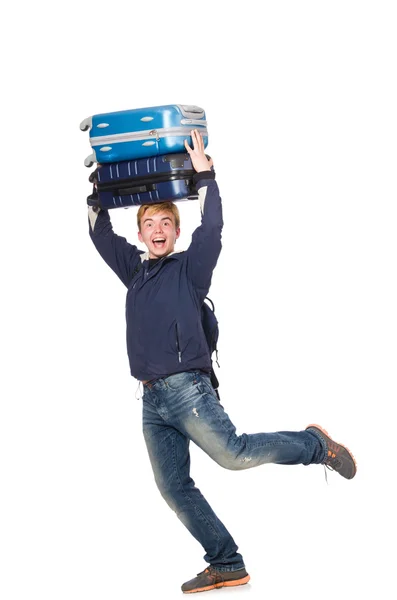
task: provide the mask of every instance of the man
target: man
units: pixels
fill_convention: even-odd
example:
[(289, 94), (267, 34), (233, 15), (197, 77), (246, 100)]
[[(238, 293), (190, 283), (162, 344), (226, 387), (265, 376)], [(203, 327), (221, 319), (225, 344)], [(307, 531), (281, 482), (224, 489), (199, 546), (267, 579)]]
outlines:
[(234, 540), (195, 485), (190, 475), (189, 442), (193, 441), (222, 467), (235, 470), (250, 468), (267, 463), (288, 464), (324, 464), (349, 480), (355, 476), (356, 466), (353, 456), (345, 447), (333, 441), (319, 425), (308, 426), (304, 431), (236, 435), (236, 429), (220, 404), (210, 382), (211, 359), (201, 322), (201, 307), (210, 287), (212, 275), (221, 250), (222, 212), (221, 201), (211, 161), (206, 158), (202, 136), (195, 130), (191, 132), (193, 148), (184, 142), (196, 172), (194, 177), (199, 196), (202, 218), (201, 225), (194, 231), (189, 249), (184, 252), (175, 252), (175, 244), (180, 234), (179, 211), (173, 203), (141, 206), (138, 212), (138, 238), (149, 250), (144, 253), (113, 232), (107, 210), (96, 213), (89, 209), (90, 235), (100, 254), (128, 288), (126, 304), (127, 344), (131, 374), (143, 383), (143, 432), (157, 485), (163, 497), (189, 531), (202, 545), (206, 553), (204, 557), (209, 567), (181, 586), (184, 593), (204, 591), (219, 587), (246, 584), (250, 578)]

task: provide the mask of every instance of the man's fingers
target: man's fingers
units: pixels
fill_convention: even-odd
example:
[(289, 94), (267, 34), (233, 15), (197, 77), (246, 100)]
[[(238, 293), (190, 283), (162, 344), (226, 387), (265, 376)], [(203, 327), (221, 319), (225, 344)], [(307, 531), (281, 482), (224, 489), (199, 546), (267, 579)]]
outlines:
[(201, 133), (197, 130), (196, 129), (196, 134), (198, 142), (199, 149), (202, 153), (204, 147), (203, 138)]
[(197, 152), (202, 152), (204, 147), (203, 140), (201, 133), (197, 130), (191, 130), (191, 135), (193, 143), (194, 150), (199, 151)]
[(193, 145), (193, 149), (196, 150), (197, 150), (197, 142), (194, 129), (193, 131), (192, 129), (190, 133), (191, 135)]
[(211, 169), (213, 165), (212, 159), (208, 160), (204, 152), (204, 142), (202, 134), (199, 130), (195, 129), (190, 131), (191, 139), (192, 139), (193, 149), (188, 144), (187, 140), (184, 140), (184, 144), (186, 149), (190, 156), (193, 166), (197, 172), (199, 172), (207, 169)]

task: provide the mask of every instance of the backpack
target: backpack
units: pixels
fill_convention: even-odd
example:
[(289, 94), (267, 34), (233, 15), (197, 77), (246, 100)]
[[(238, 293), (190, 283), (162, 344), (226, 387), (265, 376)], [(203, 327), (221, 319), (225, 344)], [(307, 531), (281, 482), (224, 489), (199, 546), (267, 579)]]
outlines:
[(211, 357), (211, 370), (210, 374), (211, 384), (219, 399), (219, 391), (218, 393), (219, 382), (213, 368), (212, 356), (215, 351), (216, 357), (216, 362), (219, 368), (217, 344), (219, 333), (218, 321), (215, 315), (215, 308), (211, 299), (207, 297), (205, 299), (211, 304), (211, 308), (204, 300), (201, 311), (201, 315), (203, 328), (205, 334)]

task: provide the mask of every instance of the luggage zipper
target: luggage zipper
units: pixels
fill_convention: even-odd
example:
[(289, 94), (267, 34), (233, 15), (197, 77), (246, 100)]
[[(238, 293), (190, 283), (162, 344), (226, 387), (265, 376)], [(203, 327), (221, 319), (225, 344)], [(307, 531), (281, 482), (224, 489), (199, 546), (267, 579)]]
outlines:
[[(176, 127), (174, 128), (163, 128), (150, 130), (146, 130), (139, 132), (133, 132), (117, 134), (105, 136), (100, 136), (90, 137), (91, 146), (103, 145), (107, 145), (113, 143), (119, 143), (144, 140), (151, 140), (154, 138), (158, 141), (162, 138), (170, 136), (184, 136), (189, 133), (188, 127)], [(205, 127), (201, 132), (204, 136), (208, 135), (207, 129)]]

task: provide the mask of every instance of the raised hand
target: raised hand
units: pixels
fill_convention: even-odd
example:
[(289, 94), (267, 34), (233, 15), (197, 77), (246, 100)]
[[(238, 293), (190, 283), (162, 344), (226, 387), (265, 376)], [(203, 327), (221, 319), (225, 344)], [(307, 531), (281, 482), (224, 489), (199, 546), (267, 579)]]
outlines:
[(185, 147), (189, 155), (194, 168), (198, 172), (206, 171), (210, 170), (213, 165), (212, 159), (208, 160), (205, 154), (204, 149), (204, 142), (201, 133), (196, 129), (191, 131), (191, 135), (193, 143), (193, 150), (189, 145), (185, 139), (184, 143)]

